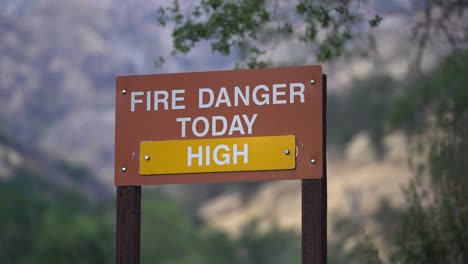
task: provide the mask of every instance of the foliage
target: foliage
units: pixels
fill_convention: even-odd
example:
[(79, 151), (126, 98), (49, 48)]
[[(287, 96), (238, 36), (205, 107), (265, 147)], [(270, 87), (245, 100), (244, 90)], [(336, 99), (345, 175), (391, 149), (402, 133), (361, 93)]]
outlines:
[[(357, 7), (359, 1), (345, 1), (341, 0), (323, 1), (313, 1), (297, 0), (292, 6), (284, 6), (278, 1), (261, 1), (243, 0), (237, 1), (203, 0), (196, 4), (192, 3), (187, 7), (182, 7), (178, 0), (174, 0), (170, 6), (158, 9), (158, 21), (163, 27), (172, 22), (175, 26), (172, 32), (174, 53), (188, 53), (198, 43), (202, 41), (209, 41), (213, 51), (226, 55), (232, 53), (234, 48), (240, 51), (244, 66), (251, 68), (266, 67), (268, 62), (259, 57), (272, 47), (267, 42), (276, 42), (282, 37), (293, 39), (309, 44), (315, 44), (317, 57), (321, 61), (327, 60), (340, 56), (346, 49), (346, 43), (361, 33), (355, 29), (357, 25), (362, 25), (364, 16)], [(382, 17), (376, 15), (369, 20), (369, 27), (375, 27), (382, 21)]]
[(329, 251), (328, 262), (332, 264), (346, 263), (367, 264), (382, 264), (378, 251), (368, 235), (362, 230), (360, 223), (348, 216), (335, 216), (336, 220), (333, 224), (333, 229), (337, 236), (334, 240), (335, 242), (328, 244)]
[(4, 263), (111, 263), (109, 256), (112, 256), (113, 246), (108, 242), (113, 240), (113, 233), (109, 219), (96, 217), (99, 213), (83, 200), (69, 199), (69, 195), (65, 193), (53, 200), (48, 197), (47, 186), (38, 180), (37, 176), (28, 174), (26, 170), (21, 170), (10, 180), (0, 183), (0, 194), (1, 198), (0, 209), (1, 222), (0, 229), (0, 257)]
[[(420, 187), (422, 183), (415, 179), (405, 190), (405, 196), (408, 204), (402, 214), (401, 222), (398, 231), (395, 235), (395, 250), (392, 255), (392, 262), (398, 263), (466, 263), (467, 259), (466, 250), (468, 246), (468, 233), (465, 228), (468, 221), (468, 215), (466, 206), (466, 187), (462, 186), (455, 187), (453, 184), (445, 184), (436, 188), (443, 193), (436, 194), (433, 201), (427, 206), (428, 192), (424, 190)], [(465, 197), (460, 200), (458, 196), (463, 192)]]
[[(27, 181), (23, 181), (23, 176), (18, 176), (17, 180), (0, 184), (0, 196), (2, 197), (0, 207), (0, 258), (7, 263), (25, 263), (24, 258), (33, 250), (35, 245), (31, 238), (39, 236), (39, 232), (35, 227), (37, 218), (42, 215), (46, 207), (35, 190), (30, 185)], [(24, 194), (17, 193), (18, 188), (23, 188)], [(20, 187), (23, 183), (25, 185)]]
[(187, 220), (189, 219), (182, 211), (166, 198), (158, 193), (144, 193), (142, 204), (142, 223), (141, 230), (142, 234), (141, 253), (141, 257), (142, 263), (153, 263), (156, 259), (160, 263), (166, 264), (173, 263), (203, 263), (202, 253), (199, 248), (200, 242), (193, 225)]
[[(454, 53), (441, 63), (431, 74), (412, 81), (398, 92), (399, 96), (394, 99), (395, 103), (387, 114), (393, 128), (406, 128), (410, 137), (416, 141), (416, 147), (412, 153), (414, 157), (410, 161), (416, 175), (404, 189), (405, 207), (398, 209), (392, 208), (388, 201), (382, 201), (379, 210), (374, 217), (381, 227), (384, 237), (390, 246), (390, 263), (467, 263), (468, 233), (465, 227), (468, 223), (468, 178), (466, 174), (468, 167), (466, 160), (468, 153), (468, 93), (464, 86), (468, 81), (466, 73), (467, 69), (468, 50)], [(330, 245), (330, 263), (379, 263), (378, 254), (369, 238), (362, 239), (359, 231), (360, 225), (347, 218), (338, 218), (333, 230), (338, 236), (338, 243)]]
[(265, 232), (261, 232), (256, 222), (254, 221), (246, 225), (237, 238), (233, 238), (222, 232), (198, 227), (189, 221), (190, 217), (183, 213), (181, 209), (159, 193), (145, 193), (142, 208), (142, 263), (151, 263), (157, 259), (159, 263), (188, 263), (192, 264), (201, 263), (224, 263), (228, 264), (241, 263), (263, 263), (267, 264), (284, 263), (300, 263), (292, 261), (299, 255), (300, 247), (299, 239), (291, 233), (277, 229)]
[(385, 150), (382, 141), (386, 128), (386, 120), (388, 119), (392, 110), (392, 98), (394, 97), (396, 84), (390, 77), (382, 75), (377, 75), (365, 80), (354, 80), (350, 88), (341, 94), (330, 92), (327, 99), (329, 111), (328, 112), (328, 142), (338, 146), (342, 146), (351, 140), (353, 136), (362, 131), (365, 131), (369, 133), (371, 140), (379, 155), (382, 156)]
[(80, 177), (91, 174), (91, 172), (87, 170), (85, 166), (75, 164), (65, 161), (61, 161), (57, 164), (57, 168), (58, 167), (66, 172), (75, 180), (78, 181), (80, 180)]
[[(242, 37), (247, 36), (251, 38), (257, 38), (256, 31), (259, 27), (270, 20), (270, 16), (263, 7), (265, 1), (254, 1), (246, 0), (235, 2), (231, 1), (211, 0), (202, 1), (201, 6), (197, 6), (193, 9), (192, 14), (193, 18), (191, 19), (185, 19), (181, 13), (178, 1), (174, 1), (172, 8), (165, 9), (163, 8), (159, 9), (160, 14), (159, 21), (163, 25), (171, 18), (178, 25), (183, 25), (175, 29), (173, 33), (175, 50), (186, 53), (201, 39), (213, 38), (212, 49), (225, 55), (229, 54), (232, 46), (241, 44), (236, 36)], [(192, 19), (206, 20), (207, 21), (194, 22)], [(167, 17), (165, 13), (170, 13), (172, 17)]]
[(260, 263), (270, 263), (274, 264), (287, 263), (300, 263), (300, 261), (297, 257), (300, 253), (300, 244), (297, 237), (284, 231), (274, 228), (270, 231), (264, 232), (259, 231), (257, 222), (254, 221), (245, 226), (239, 238), (236, 242), (238, 250), (238, 259), (237, 263), (255, 264)]
[[(113, 263), (114, 250), (115, 208), (113, 203), (94, 204), (84, 198), (77, 192), (70, 193), (69, 189), (51, 191), (50, 187), (39, 179), (38, 175), (31, 174), (28, 170), (20, 169), (10, 179), (0, 182), (0, 258), (5, 264), (22, 263)], [(254, 222), (247, 226), (237, 239), (219, 231), (207, 230), (194, 224), (179, 206), (158, 192), (151, 191), (143, 195), (142, 206), (142, 232), (141, 257), (142, 263), (182, 264), (223, 263), (229, 264), (240, 263), (299, 263), (298, 259), (300, 244), (299, 239), (291, 233), (275, 229), (262, 233)]]
[(422, 78), (405, 89), (396, 102), (393, 112), (390, 119), (394, 127), (403, 126), (409, 128), (421, 128), (419, 132), (424, 131), (428, 121), (425, 117), (432, 114), (435, 119), (436, 126), (447, 129), (451, 125), (456, 125), (465, 113), (468, 107), (468, 90), (464, 86), (468, 81), (468, 77), (466, 74), (466, 62), (468, 59), (468, 51), (460, 51), (447, 58), (442, 64), (442, 66), (434, 70), (431, 78)]
[(436, 39), (439, 41), (442, 40), (450, 45), (453, 50), (457, 50), (463, 47), (465, 47), (468, 40), (468, 33), (466, 28), (467, 18), (465, 14), (468, 7), (468, 2), (465, 0), (452, 0), (448, 1), (442, 0), (429, 0), (419, 2), (421, 14), (415, 18), (412, 28), (414, 45), (417, 47), (417, 51), (411, 67), (413, 73), (421, 74), (421, 63), (423, 56), (429, 45), (431, 38)]
[[(400, 228), (396, 234), (395, 252), (392, 256), (394, 263), (466, 263), (468, 259), (466, 254), (468, 247), (468, 232), (465, 227), (468, 223), (468, 183), (466, 158), (468, 150), (468, 92), (465, 86), (468, 80), (466, 73), (468, 69), (466, 62), (468, 58), (468, 50), (452, 54), (432, 73), (431, 77), (417, 82), (406, 90), (398, 101), (392, 120), (395, 125), (400, 125), (413, 128), (409, 130), (420, 138), (415, 154), (425, 157), (422, 163), (412, 162), (416, 168), (417, 175), (405, 190), (405, 199), (407, 204), (402, 213)], [(429, 174), (430, 178), (426, 180), (425, 176)], [(419, 124), (415, 128), (414, 123)]]
[(6, 135), (2, 126), (0, 124), (0, 144), (8, 145), (9, 143), (8, 137)]

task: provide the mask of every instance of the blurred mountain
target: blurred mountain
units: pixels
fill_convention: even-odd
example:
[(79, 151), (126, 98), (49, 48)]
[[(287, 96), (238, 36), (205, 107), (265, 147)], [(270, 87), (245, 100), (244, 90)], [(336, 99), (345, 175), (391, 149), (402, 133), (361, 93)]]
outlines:
[[(93, 1), (25, 1), (1, 1), (0, 7), (0, 122), (5, 144), (0, 148), (7, 164), (1, 170), (3, 175), (13, 175), (18, 168), (25, 168), (42, 177), (53, 185), (67, 185), (78, 187), (89, 196), (96, 198), (109, 195), (109, 190), (96, 175), (103, 176), (109, 180), (112, 173), (114, 116), (114, 76), (120, 72), (133, 73), (137, 71), (137, 63), (128, 56), (121, 55), (113, 44), (120, 33), (111, 29), (118, 28), (124, 31), (119, 25), (125, 23), (127, 14), (119, 14), (112, 7), (111, 2), (94, 3)], [(134, 36), (133, 40), (138, 40), (136, 33), (128, 33)], [(127, 32), (133, 31), (127, 27)]]
[[(49, 0), (36, 1), (26, 0), (5, 0), (0, 2), (0, 121), (4, 124), (5, 132), (23, 144), (34, 146), (57, 158), (83, 164), (92, 169), (95, 174), (111, 182), (113, 175), (114, 111), (114, 77), (120, 74), (143, 74), (158, 71), (174, 72), (178, 71), (226, 69), (232, 68), (235, 54), (228, 58), (212, 54), (208, 43), (201, 43), (190, 56), (170, 60), (160, 69), (154, 68), (154, 60), (171, 52), (172, 45), (169, 28), (159, 28), (156, 17), (156, 11), (161, 4), (168, 5), (168, 1), (138, 0), (127, 2), (112, 0), (99, 1)], [(386, 16), (381, 26), (377, 29), (378, 51), (372, 60), (361, 58), (350, 62), (345, 58), (326, 65), (326, 72), (330, 74), (329, 83), (330, 91), (349, 86), (355, 76), (367, 78), (372, 71), (389, 72), (400, 77), (406, 70), (404, 61), (408, 58), (408, 49), (402, 49), (409, 41), (402, 41), (411, 33), (409, 29), (401, 31), (401, 25), (409, 18), (403, 14)], [(312, 63), (312, 55), (304, 57), (304, 47), (296, 47), (285, 39), (272, 58), (273, 63), (281, 64), (281, 59), (304, 58), (295, 64)], [(375, 1), (374, 8), (390, 11), (402, 6), (400, 1)], [(378, 60), (387, 62), (378, 64)]]
[[(86, 165), (97, 175), (110, 183), (113, 177), (114, 133), (114, 80), (117, 75), (155, 73), (155, 71), (175, 71), (231, 68), (233, 65), (226, 66), (227, 59), (212, 55), (208, 48), (190, 59), (172, 60), (164, 65), (164, 70), (155, 68), (154, 62), (159, 56), (169, 54), (172, 46), (169, 28), (159, 28), (156, 17), (156, 11), (162, 1), (146, 0), (138, 0), (127, 2), (112, 0), (101, 1), (47, 0), (38, 1), (24, 0), (6, 0), (0, 2), (0, 120), (4, 125), (5, 132), (23, 144), (36, 147), (57, 158)], [(203, 60), (210, 53), (210, 64)]]
[[(134, 1), (130, 4), (121, 3), (117, 4), (110, 1), (97, 2), (91, 1), (47, 1), (2, 1), (0, 7), (0, 118), (7, 133), (25, 145), (39, 148), (58, 158), (89, 165), (97, 175), (110, 176), (112, 172), (113, 152), (114, 106), (114, 77), (120, 73), (130, 74), (140, 72), (142, 58), (131, 53), (135, 50), (146, 50), (156, 45), (155, 34), (149, 29), (156, 24), (148, 13), (156, 7), (148, 1)], [(132, 41), (127, 44), (121, 40)]]

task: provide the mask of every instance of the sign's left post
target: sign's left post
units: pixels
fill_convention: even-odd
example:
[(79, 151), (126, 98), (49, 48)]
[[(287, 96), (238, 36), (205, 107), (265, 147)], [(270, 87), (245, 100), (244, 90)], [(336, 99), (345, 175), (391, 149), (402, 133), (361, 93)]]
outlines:
[(116, 223), (116, 264), (126, 264), (130, 263), (135, 264), (140, 264), (140, 245), (141, 223), (141, 186), (117, 186)]

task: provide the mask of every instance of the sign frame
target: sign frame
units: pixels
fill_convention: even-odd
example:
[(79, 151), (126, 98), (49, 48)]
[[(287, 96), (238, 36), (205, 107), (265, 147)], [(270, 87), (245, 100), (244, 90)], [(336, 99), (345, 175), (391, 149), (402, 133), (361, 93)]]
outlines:
[[(116, 81), (116, 119), (115, 150), (115, 175), (114, 182), (116, 186), (129, 186), (192, 183), (300, 179), (317, 179), (322, 177), (322, 162), (324, 158), (322, 154), (323, 137), (322, 130), (322, 96), (323, 92), (322, 69), (320, 65), (284, 67), (250, 70), (239, 70), (127, 76), (117, 76)], [(139, 175), (140, 156), (139, 145), (141, 141), (150, 141), (196, 139), (195, 135), (187, 135), (182, 139), (180, 130), (181, 124), (176, 122), (177, 117), (188, 116), (194, 120), (197, 116), (210, 117), (220, 115), (230, 118), (235, 115), (252, 116), (258, 114), (251, 135), (225, 135), (218, 137), (208, 135), (201, 138), (223, 138), (257, 136), (295, 135), (298, 154), (296, 158), (296, 169), (241, 172), (236, 171), (224, 172), (213, 172), (201, 174), (175, 174), (144, 176)], [(270, 102), (265, 105), (255, 105), (250, 101), (251, 105), (244, 107), (221, 107), (213, 109), (196, 109), (196, 102), (199, 98), (197, 93), (201, 88), (210, 87), (218, 97), (221, 88), (226, 87), (231, 98), (235, 86), (244, 87), (249, 86), (251, 92), (259, 85), (264, 85), (269, 88)], [(175, 102), (177, 107), (184, 103), (185, 110), (154, 111), (153, 107), (146, 98), (146, 94), (158, 90), (175, 91), (184, 89), (185, 102)], [(297, 97), (293, 104), (291, 84), (301, 82), (304, 86), (304, 103), (297, 103), (301, 98)], [(273, 88), (275, 84), (286, 84), (285, 90), (277, 90), (286, 94), (282, 97), (276, 97), (277, 101), (289, 101), (289, 104), (273, 104)], [(141, 103), (132, 105), (134, 112), (130, 111), (130, 103), (137, 98), (132, 92), (139, 91)]]

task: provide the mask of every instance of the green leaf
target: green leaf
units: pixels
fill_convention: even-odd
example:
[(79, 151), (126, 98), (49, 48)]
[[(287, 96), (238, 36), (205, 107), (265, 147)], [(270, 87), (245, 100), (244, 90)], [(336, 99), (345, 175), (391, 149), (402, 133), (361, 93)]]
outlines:
[(376, 27), (380, 24), (383, 19), (381, 16), (377, 15), (375, 15), (375, 17), (369, 21), (369, 25), (372, 27)]

